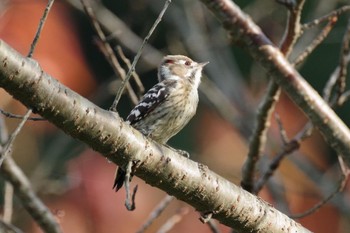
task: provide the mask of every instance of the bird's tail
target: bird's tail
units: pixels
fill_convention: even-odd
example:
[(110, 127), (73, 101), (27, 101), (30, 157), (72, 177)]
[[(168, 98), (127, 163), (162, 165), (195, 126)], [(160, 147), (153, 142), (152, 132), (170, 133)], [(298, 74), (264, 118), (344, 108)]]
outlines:
[(113, 186), (113, 190), (114, 188), (116, 192), (123, 186), (125, 179), (126, 173), (120, 166), (116, 171), (115, 178)]

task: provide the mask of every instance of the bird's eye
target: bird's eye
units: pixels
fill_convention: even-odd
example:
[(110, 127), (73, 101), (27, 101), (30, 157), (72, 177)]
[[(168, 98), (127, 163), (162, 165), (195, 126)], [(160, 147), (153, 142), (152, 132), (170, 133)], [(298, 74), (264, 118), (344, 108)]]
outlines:
[(168, 59), (164, 61), (166, 62), (164, 63), (169, 64), (173, 64), (174, 62), (174, 60)]
[(186, 66), (190, 66), (191, 64), (191, 62), (190, 61), (186, 61), (185, 64)]

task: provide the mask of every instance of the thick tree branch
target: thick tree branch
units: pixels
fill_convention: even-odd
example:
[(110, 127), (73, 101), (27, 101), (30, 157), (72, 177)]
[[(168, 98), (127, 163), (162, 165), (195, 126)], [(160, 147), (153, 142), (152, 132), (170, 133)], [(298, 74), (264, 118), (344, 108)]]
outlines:
[(192, 161), (170, 149), (145, 138), (142, 134), (123, 122), (117, 114), (100, 108), (64, 86), (44, 72), (34, 60), (24, 57), (0, 40), (0, 85), (22, 103), (31, 108), (70, 135), (86, 143), (112, 161), (119, 165), (124, 166), (131, 160), (135, 162), (137, 168), (135, 174), (150, 184), (157, 187), (195, 207), (198, 211), (205, 213), (212, 212), (214, 217), (224, 224), (243, 232), (309, 232), (309, 231), (255, 196), (234, 185), (211, 171), (205, 166)]
[(350, 167), (350, 133), (349, 129), (344, 123), (327, 104), (321, 97), (301, 76), (286, 59), (277, 47), (264, 35), (259, 27), (230, 0), (202, 0), (203, 3), (210, 9), (223, 25), (230, 34), (232, 41), (239, 42), (267, 71), (275, 81), (278, 84), (282, 87), (291, 98), (304, 112), (308, 116), (312, 122), (320, 131), (326, 140), (337, 153), (343, 156), (345, 163)]

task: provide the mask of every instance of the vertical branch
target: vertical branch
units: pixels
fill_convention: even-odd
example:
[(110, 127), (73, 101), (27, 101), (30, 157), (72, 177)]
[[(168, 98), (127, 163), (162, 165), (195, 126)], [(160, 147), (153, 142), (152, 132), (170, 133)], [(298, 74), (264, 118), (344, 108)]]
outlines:
[(267, 92), (258, 110), (256, 126), (249, 144), (249, 150), (246, 161), (243, 167), (242, 176), (241, 187), (250, 192), (254, 190), (254, 184), (256, 168), (256, 164), (260, 158), (266, 143), (266, 137), (270, 124), (270, 119), (276, 103), (279, 98), (280, 94), (280, 89), (278, 85), (272, 80), (270, 80)]
[(340, 97), (341, 97), (345, 90), (346, 84), (347, 69), (350, 59), (350, 18), (348, 21), (347, 30), (344, 35), (343, 40), (339, 65), (339, 72), (337, 82), (337, 98), (336, 98), (339, 105), (342, 102)]

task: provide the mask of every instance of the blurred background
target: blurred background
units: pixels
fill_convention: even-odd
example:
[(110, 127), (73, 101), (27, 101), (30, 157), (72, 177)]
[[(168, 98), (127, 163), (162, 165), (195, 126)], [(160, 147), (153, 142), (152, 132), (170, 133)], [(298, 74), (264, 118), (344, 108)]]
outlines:
[[(241, 170), (247, 154), (249, 138), (254, 127), (257, 108), (265, 93), (269, 78), (265, 71), (238, 45), (229, 44), (227, 35), (218, 22), (200, 1), (178, 0), (171, 3), (163, 19), (153, 34), (136, 68), (146, 91), (157, 82), (156, 71), (158, 63), (165, 54), (184, 54), (199, 62), (211, 61), (205, 68), (205, 77), (200, 88), (200, 102), (198, 112), (189, 125), (169, 142), (172, 147), (190, 152), (191, 159), (205, 164), (212, 170), (238, 185), (241, 179)], [(30, 179), (34, 188), (60, 221), (65, 232), (85, 233), (136, 232), (146, 220), (152, 210), (166, 194), (162, 191), (152, 187), (135, 177), (131, 185), (140, 185), (136, 197), (136, 210), (130, 213), (124, 208), (125, 190), (115, 193), (112, 189), (115, 166), (80, 142), (71, 138), (47, 122), (28, 122), (16, 141), (13, 151), (13, 157)], [(55, 1), (33, 56), (45, 71), (69, 87), (105, 109), (109, 108), (120, 83), (99, 48), (99, 41), (78, 0)], [(316, 131), (312, 136), (303, 142), (301, 148), (293, 153), (284, 160), (274, 176), (259, 194), (264, 199), (286, 214), (299, 213), (310, 208), (336, 189), (341, 177), (336, 155), (327, 145)], [(164, 1), (147, 0), (121, 1), (104, 0), (90, 2), (113, 48), (119, 45), (130, 60), (134, 57), (141, 43), (164, 5)], [(39, 0), (0, 0), (0, 38), (26, 56), (47, 2)], [(349, 14), (338, 17), (338, 22), (324, 42), (313, 52), (299, 68), (301, 74), (320, 93), (338, 63), (341, 44)], [(335, 198), (316, 212), (298, 221), (313, 232), (348, 232), (350, 210), (349, 185), (344, 192), (337, 194)], [(286, 26), (287, 12), (285, 7), (271, 0), (242, 0), (234, 2), (255, 21), (275, 44), (279, 45)], [(193, 208), (180, 201), (174, 201), (146, 232), (156, 232), (174, 215), (179, 216), (179, 222), (168, 232), (211, 232), (209, 228), (198, 220), (200, 216)], [(283, 92), (276, 109), (289, 138), (293, 138), (308, 120)], [(344, 0), (308, 0), (305, 4), (301, 22), (308, 22), (350, 2)], [(259, 165), (259, 174), (263, 173), (270, 161), (281, 149), (283, 145), (275, 117), (273, 116), (263, 157)], [(41, 232), (37, 226), (15, 198), (14, 203), (13, 224), (27, 232)], [(24, 114), (26, 108), (1, 89), (0, 94), (0, 108), (16, 114)], [(320, 31), (319, 27), (306, 32), (296, 45), (291, 56), (292, 60), (305, 49)], [(125, 118), (134, 105), (125, 94), (118, 107), (119, 114)], [(345, 122), (349, 125), (349, 104), (336, 110)], [(9, 133), (18, 126), (19, 120), (5, 118)], [(0, 196), (3, 200), (4, 181), (1, 177)], [(229, 228), (219, 224), (221, 232), (231, 232)], [(138, 95), (136, 84), (131, 82)]]

